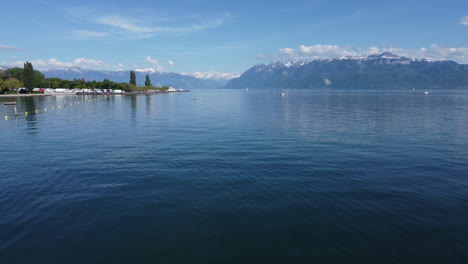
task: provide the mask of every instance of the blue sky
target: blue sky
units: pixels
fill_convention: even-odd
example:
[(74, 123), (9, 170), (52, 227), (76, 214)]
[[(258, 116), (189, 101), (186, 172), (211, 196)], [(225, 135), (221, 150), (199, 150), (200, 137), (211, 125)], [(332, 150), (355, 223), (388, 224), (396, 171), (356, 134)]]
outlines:
[(409, 57), (426, 57), (432, 59), (451, 59), (461, 63), (468, 63), (468, 1), (445, 0), (441, 1), (339, 1), (316, 0), (299, 1), (163, 1), (85, 1), (69, 1), (37, 0), (33, 1), (10, 1), (2, 4), (0, 27), (0, 65), (8, 66), (21, 65), (25, 61), (31, 61), (36, 68), (57, 68), (73, 66), (95, 69), (125, 69), (148, 68), (170, 72), (204, 72), (215, 71), (231, 73), (241, 73), (257, 63), (266, 63), (276, 60), (293, 60), (337, 57), (346, 55), (363, 56), (388, 50)]

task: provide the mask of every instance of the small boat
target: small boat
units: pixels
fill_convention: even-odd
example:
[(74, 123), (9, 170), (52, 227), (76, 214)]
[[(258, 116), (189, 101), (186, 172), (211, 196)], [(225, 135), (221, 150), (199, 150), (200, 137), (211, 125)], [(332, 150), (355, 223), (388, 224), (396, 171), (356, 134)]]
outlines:
[(426, 94), (429, 94), (429, 92), (427, 91), (423, 92)]
[(285, 96), (286, 94), (284, 92), (280, 92), (280, 96)]
[(5, 102), (4, 105), (16, 105), (16, 102)]

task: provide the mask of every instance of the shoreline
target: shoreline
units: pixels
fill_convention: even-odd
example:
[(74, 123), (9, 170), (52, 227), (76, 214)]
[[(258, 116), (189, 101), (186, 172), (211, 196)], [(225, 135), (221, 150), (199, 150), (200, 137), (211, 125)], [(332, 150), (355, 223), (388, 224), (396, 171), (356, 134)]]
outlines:
[(75, 94), (69, 94), (63, 93), (65, 94), (0, 94), (0, 98), (8, 98), (25, 97), (56, 96), (66, 96), (87, 95), (128, 95), (149, 94), (158, 94), (173, 93), (188, 92), (191, 90), (186, 90), (182, 91), (139, 91), (123, 93), (87, 93), (79, 92)]
[(130, 95), (149, 94), (160, 94), (173, 93), (190, 92), (190, 90), (186, 90), (182, 91), (138, 91), (122, 93), (91, 93), (79, 92), (75, 95), (119, 95), (123, 96)]
[(43, 96), (47, 96), (49, 95), (39, 94), (0, 94), (0, 98), (5, 97), (28, 97)]

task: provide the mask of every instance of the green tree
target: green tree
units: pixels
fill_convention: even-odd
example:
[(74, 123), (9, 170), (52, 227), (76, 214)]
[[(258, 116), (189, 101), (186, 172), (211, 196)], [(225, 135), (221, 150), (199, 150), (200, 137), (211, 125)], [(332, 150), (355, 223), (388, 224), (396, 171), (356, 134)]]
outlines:
[(48, 80), (41, 80), (39, 83), (39, 88), (50, 88), (51, 84), (50, 86), (50, 81)]
[(110, 80), (106, 79), (104, 79), (102, 83), (102, 87), (100, 88), (105, 89), (110, 89), (112, 85), (112, 82)]
[(60, 84), (60, 88), (70, 88), (70, 81), (68, 80), (61, 80)]
[(3, 82), (3, 89), (2, 87), (3, 92), (7, 92), (17, 88), (21, 87), (21, 83), (18, 79), (14, 78), (10, 78)]
[(136, 85), (136, 76), (134, 71), (131, 71), (130, 74), (130, 84), (137, 86)]
[(61, 83), (63, 80), (59, 78), (47, 78), (48, 83), (49, 81), (49, 86), (44, 88), (61, 88)]
[(28, 62), (26, 62), (25, 64), (24, 62), (23, 77), (23, 81), (25, 88), (27, 88), (30, 93), (33, 89), (35, 85), (34, 71), (33, 68), (32, 64)]
[(136, 86), (132, 84), (126, 83), (122, 83), (121, 85), (121, 89), (127, 92), (130, 92), (135, 90), (136, 88)]
[(14, 78), (18, 80), (23, 80), (23, 70), (22, 68), (14, 67), (16, 68), (11, 68), (6, 70), (4, 75), (7, 79), (10, 78)]
[(151, 81), (148, 74), (146, 76), (145, 82), (145, 86), (151, 86)]
[(4, 93), (8, 91), (5, 86), (3, 79), (4, 78), (0, 78), (0, 93)]

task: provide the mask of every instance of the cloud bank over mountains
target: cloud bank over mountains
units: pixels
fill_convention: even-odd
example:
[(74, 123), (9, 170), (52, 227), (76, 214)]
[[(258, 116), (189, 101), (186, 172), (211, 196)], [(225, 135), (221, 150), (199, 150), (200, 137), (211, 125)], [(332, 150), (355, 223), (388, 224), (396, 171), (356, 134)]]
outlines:
[(237, 73), (224, 73), (215, 71), (211, 71), (209, 72), (201, 72), (185, 73), (181, 73), (182, 75), (186, 75), (195, 77), (199, 79), (203, 79), (222, 80), (231, 80), (231, 79), (239, 77), (241, 74)]
[(346, 56), (361, 57), (365, 57), (374, 54), (379, 54), (385, 52), (389, 52), (410, 58), (434, 60), (451, 60), (459, 62), (466, 62), (468, 59), (468, 47), (461, 47), (455, 48), (442, 46), (434, 44), (427, 48), (423, 47), (416, 49), (406, 49), (390, 47), (379, 47), (373, 46), (366, 48), (359, 48), (347, 46), (327, 45), (318, 44), (309, 46), (301, 45), (296, 48), (282, 48), (277, 51), (278, 52), (267, 54), (262, 53), (257, 55), (257, 58), (284, 61), (290, 60), (293, 61), (305, 60), (326, 59)]
[[(62, 61), (52, 58), (45, 60), (39, 59), (30, 61), (35, 69), (46, 71), (55, 70), (65, 70), (73, 68), (78, 68), (88, 70), (101, 70), (126, 71), (133, 70), (137, 72), (150, 74), (159, 73), (163, 73), (165, 70), (158, 61), (149, 56), (147, 56), (144, 60), (146, 67), (142, 67), (138, 65), (131, 67), (121, 64), (114, 65), (103, 61), (84, 58), (78, 58), (70, 62)], [(181, 73), (181, 75), (190, 76), (200, 79), (207, 80), (218, 80), (223, 81), (238, 77), (241, 74), (235, 73), (236, 74), (214, 71), (208, 72), (191, 72)], [(7, 68), (18, 67), (23, 68), (25, 62), (17, 60), (10, 62), (0, 62), (0, 66), (3, 66)], [(170, 68), (175, 65), (174, 61), (168, 59), (167, 64)]]
[[(70, 62), (60, 61), (54, 58), (49, 58), (51, 59), (45, 60), (39, 59), (30, 61), (28, 62), (32, 63), (33, 67), (39, 69), (45, 69), (54, 68), (58, 69), (67, 68), (78, 67), (86, 69), (100, 69), (112, 67), (110, 63), (107, 63), (102, 61), (90, 59), (82, 58), (78, 58)], [(18, 67), (22, 68), (25, 61), (20, 61), (16, 61), (4, 62), (0, 62), (0, 65), (10, 67)], [(118, 66), (123, 66), (121, 65), (115, 65)]]

